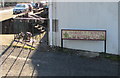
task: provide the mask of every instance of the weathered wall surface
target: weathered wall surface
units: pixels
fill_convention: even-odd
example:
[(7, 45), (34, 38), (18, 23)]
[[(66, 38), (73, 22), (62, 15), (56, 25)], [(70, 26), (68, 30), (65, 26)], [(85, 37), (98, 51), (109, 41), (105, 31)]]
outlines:
[(120, 1), (118, 4), (118, 52), (120, 56)]
[[(58, 19), (58, 30), (57, 32), (53, 32), (53, 41), (54, 45), (60, 46), (61, 42), (61, 29), (82, 29), (91, 30), (93, 29), (98, 30), (103, 29), (107, 31), (107, 53), (118, 54), (118, 3), (116, 2), (68, 2), (70, 3), (64, 2), (60, 2), (55, 4), (53, 4), (53, 19)], [(76, 49), (89, 50), (91, 51), (102, 52), (104, 51), (104, 42), (102, 41), (91, 41), (73, 40), (64, 40), (64, 47)]]

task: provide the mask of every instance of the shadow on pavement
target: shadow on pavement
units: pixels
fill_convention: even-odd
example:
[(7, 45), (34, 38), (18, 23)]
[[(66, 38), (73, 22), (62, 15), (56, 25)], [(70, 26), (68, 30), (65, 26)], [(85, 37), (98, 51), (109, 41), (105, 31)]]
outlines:
[[(9, 46), (1, 53), (0, 58), (4, 53), (5, 55), (5, 51), (6, 53), (15, 41), (14, 39)], [(15, 48), (14, 46), (14, 48), (13, 51)], [(18, 43), (18, 42), (17, 41), (17, 43)], [(16, 45), (17, 45), (17, 44), (16, 43)]]
[(52, 51), (52, 50), (47, 44), (47, 34), (46, 34), (37, 48), (37, 49), (31, 58), (32, 59), (32, 63), (33, 67), (35, 67), (36, 72), (37, 70), (37, 74), (34, 76), (116, 76), (120, 75), (118, 73), (118, 62), (111, 61), (106, 59), (100, 58), (91, 58), (81, 57), (73, 54), (69, 54), (65, 53)]

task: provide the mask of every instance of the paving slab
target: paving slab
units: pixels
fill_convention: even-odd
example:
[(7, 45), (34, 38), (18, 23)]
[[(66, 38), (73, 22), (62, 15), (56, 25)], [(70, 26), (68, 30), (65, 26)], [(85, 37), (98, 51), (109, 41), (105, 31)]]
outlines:
[(14, 39), (14, 34), (0, 34), (0, 39), (1, 45), (0, 43), (1, 47), (3, 45), (8, 45), (9, 46)]
[[(32, 57), (35, 51), (33, 50), (31, 50), (26, 62), (24, 66), (20, 75), (21, 78), (23, 77), (21, 76), (32, 76), (32, 75), (34, 71), (34, 66), (33, 66), (31, 57)], [(27, 71), (29, 72), (26, 72)]]
[[(16, 60), (13, 58), (7, 58), (9, 59), (5, 59), (7, 60), (0, 66), (2, 71), (2, 76), (5, 76), (14, 62)], [(11, 55), (14, 56), (16, 56), (20, 53), (16, 51), (21, 50), (19, 47), (19, 49), (15, 49)]]
[[(30, 61), (26, 63), (24, 67), (20, 76), (22, 77), (23, 76), (32, 76), (32, 74), (34, 70), (34, 68), (31, 62), (32, 61)], [(27, 72), (26, 73), (26, 71), (27, 71)]]
[[(13, 66), (8, 74), (8, 76), (19, 76), (19, 75), (24, 64), (29, 52), (29, 50), (26, 50), (24, 49), (18, 58)], [(14, 58), (15, 60), (16, 56), (11, 56), (8, 58)], [(16, 72), (16, 70), (17, 70), (17, 71)]]
[[(4, 54), (1, 54), (0, 60), (1, 60), (1, 63), (0, 63), (1, 66), (1, 63), (12, 53), (12, 51), (14, 51), (15, 48), (13, 47), (8, 48), (9, 50), (6, 50), (7, 48), (0, 53), (3, 53), (3, 51), (5, 51)], [(6, 51), (5, 51), (6, 50)]]

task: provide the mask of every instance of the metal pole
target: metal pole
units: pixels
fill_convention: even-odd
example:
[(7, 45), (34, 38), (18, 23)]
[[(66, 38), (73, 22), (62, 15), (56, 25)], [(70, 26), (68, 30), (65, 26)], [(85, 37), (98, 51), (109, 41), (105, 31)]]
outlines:
[(104, 42), (104, 51), (106, 54), (106, 39)]
[(63, 39), (61, 37), (61, 48), (63, 48)]
[(107, 38), (106, 34), (107, 34), (105, 30), (105, 36), (104, 47), (104, 51), (106, 54), (106, 46), (107, 48), (106, 43), (106, 36)]
[(62, 33), (62, 29), (61, 31), (61, 48), (63, 48), (63, 42)]

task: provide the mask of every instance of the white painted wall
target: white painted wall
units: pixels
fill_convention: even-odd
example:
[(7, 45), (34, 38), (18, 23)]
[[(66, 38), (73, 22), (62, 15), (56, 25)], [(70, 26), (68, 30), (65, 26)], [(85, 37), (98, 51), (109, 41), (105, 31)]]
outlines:
[[(103, 29), (107, 30), (107, 53), (118, 54), (118, 2), (59, 2), (54, 5), (53, 3), (53, 19), (58, 19), (59, 23), (58, 25), (58, 29), (59, 31), (54, 33), (53, 31), (53, 41), (54, 45), (59, 46), (60, 46), (61, 42), (61, 29), (94, 29)], [(92, 41), (74, 40), (64, 40), (64, 47), (75, 49), (89, 50), (92, 51), (99, 52), (103, 52), (104, 50), (104, 42), (100, 41)], [(55, 9), (56, 7), (56, 11)]]
[(119, 39), (118, 44), (118, 52), (120, 56), (120, 1), (118, 7), (119, 7), (118, 10), (118, 41)]

